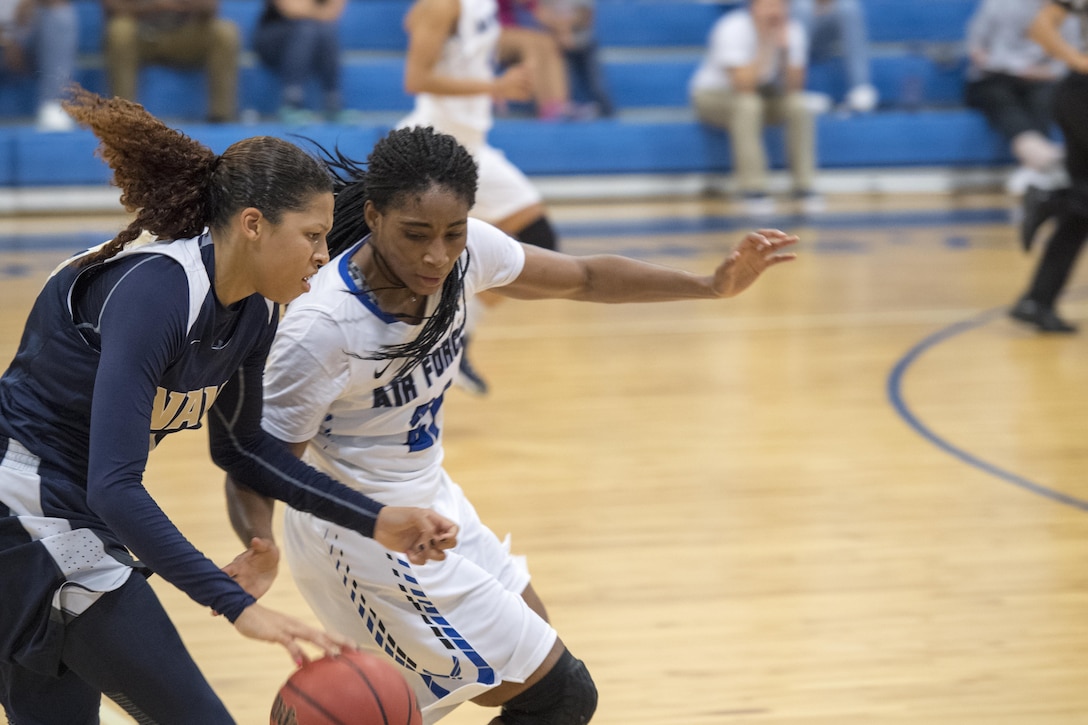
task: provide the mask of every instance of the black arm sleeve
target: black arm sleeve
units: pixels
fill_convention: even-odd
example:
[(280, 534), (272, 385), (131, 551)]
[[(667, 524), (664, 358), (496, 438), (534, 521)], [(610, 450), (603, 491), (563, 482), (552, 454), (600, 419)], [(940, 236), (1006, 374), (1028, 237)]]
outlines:
[(211, 453), (213, 460), (237, 482), (263, 495), (283, 501), (292, 507), (354, 530), (372, 538), (378, 514), (383, 505), (322, 473), (295, 457), (285, 445), (260, 427), (263, 404), (263, 369), (271, 339), (270, 334), (266, 345), (251, 356), (220, 393), (210, 412), (209, 421)]
[(233, 622), (255, 599), (191, 544), (165, 514), (142, 485), (148, 453), (151, 410), (160, 378), (185, 341), (189, 294), (185, 272), (174, 262), (164, 258), (147, 260), (139, 274), (131, 274), (112, 288), (100, 322), (102, 352), (93, 395), (87, 489), (87, 504), (143, 563), (196, 601), (215, 610)]

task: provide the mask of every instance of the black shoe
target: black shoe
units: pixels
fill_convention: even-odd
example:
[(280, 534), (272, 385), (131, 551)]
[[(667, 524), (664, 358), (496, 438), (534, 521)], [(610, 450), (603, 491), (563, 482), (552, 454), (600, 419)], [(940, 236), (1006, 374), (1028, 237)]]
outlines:
[(1068, 190), (1062, 189), (1051, 191), (1044, 190), (1030, 185), (1023, 195), (1022, 203), (1023, 211), (1020, 227), (1020, 241), (1025, 252), (1030, 251), (1039, 229), (1048, 219), (1059, 214)]
[(1077, 327), (1061, 319), (1052, 308), (1044, 307), (1034, 300), (1022, 299), (1009, 311), (1009, 316), (1019, 321), (1033, 325), (1041, 332), (1052, 333), (1073, 333), (1077, 332)]

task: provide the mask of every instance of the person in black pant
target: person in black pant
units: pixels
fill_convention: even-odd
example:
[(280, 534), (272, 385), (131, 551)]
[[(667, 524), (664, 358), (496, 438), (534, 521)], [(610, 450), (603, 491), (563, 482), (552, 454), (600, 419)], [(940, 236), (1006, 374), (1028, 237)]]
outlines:
[[(1006, 180), (1006, 192), (1020, 198), (1029, 186), (1051, 189), (1068, 184), (1064, 168), (1064, 147), (1050, 136), (1054, 129), (1053, 96), (1056, 82), (1068, 73), (1068, 68), (1027, 35), (1040, 9), (1050, 4), (1050, 0), (981, 0), (967, 27), (967, 48), (970, 61), (963, 93), (964, 103), (984, 114), (989, 125), (1005, 139), (1018, 166)], [(1076, 22), (1069, 21), (1062, 27), (1068, 42), (1077, 43)]]
[(1076, 327), (1059, 317), (1055, 310), (1055, 303), (1067, 282), (1088, 234), (1088, 128), (1083, 123), (1088, 114), (1088, 53), (1068, 43), (1059, 30), (1071, 12), (1080, 20), (1083, 37), (1088, 37), (1088, 0), (1052, 0), (1037, 15), (1029, 31), (1032, 38), (1054, 57), (1066, 63), (1072, 71), (1056, 86), (1054, 98), (1054, 115), (1066, 141), (1066, 169), (1070, 178), (1070, 187), (1050, 192), (1031, 187), (1025, 195), (1021, 239), (1026, 249), (1030, 249), (1039, 227), (1048, 219), (1055, 218), (1057, 222), (1028, 289), (1009, 312), (1012, 318), (1031, 325), (1045, 333), (1073, 333)]

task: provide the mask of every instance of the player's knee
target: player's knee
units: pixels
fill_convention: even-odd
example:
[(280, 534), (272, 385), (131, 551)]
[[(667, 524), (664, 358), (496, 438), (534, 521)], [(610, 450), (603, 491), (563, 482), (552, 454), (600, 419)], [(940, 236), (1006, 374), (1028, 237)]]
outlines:
[(545, 216), (539, 217), (516, 234), (518, 240), (526, 244), (539, 247), (544, 249), (553, 250), (557, 250), (557, 237), (552, 226)]
[(596, 709), (598, 696), (596, 687), (590, 674), (583, 663), (565, 650), (559, 660), (541, 680), (503, 705), (501, 717), (504, 725), (584, 725), (590, 721)]

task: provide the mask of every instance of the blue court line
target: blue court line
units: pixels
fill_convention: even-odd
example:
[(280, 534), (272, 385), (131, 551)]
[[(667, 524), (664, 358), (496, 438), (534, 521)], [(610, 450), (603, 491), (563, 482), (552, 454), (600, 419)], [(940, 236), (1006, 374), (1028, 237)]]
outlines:
[[(742, 216), (665, 217), (618, 221), (561, 223), (556, 225), (560, 238), (603, 237), (632, 237), (657, 235), (723, 232), (751, 229), (767, 225), (787, 229), (803, 226), (816, 229), (902, 228), (944, 225), (994, 224), (1009, 223), (1009, 210), (1001, 208), (896, 212), (826, 213), (810, 217), (798, 215), (784, 215), (775, 217), (772, 222), (759, 223)], [(106, 241), (119, 231), (115, 228), (80, 232), (35, 234), (23, 233), (0, 236), (0, 251), (70, 251), (74, 253)]]
[(1034, 482), (990, 463), (956, 446), (937, 434), (918, 418), (906, 403), (902, 393), (903, 378), (911, 365), (932, 348), (956, 336), (985, 325), (995, 318), (1005, 314), (1006, 309), (1002, 307), (983, 312), (975, 317), (949, 326), (930, 335), (910, 349), (894, 366), (887, 380), (887, 395), (896, 413), (916, 432), (935, 446), (963, 462), (1008, 483), (1052, 500), (1088, 512), (1088, 502)]

